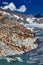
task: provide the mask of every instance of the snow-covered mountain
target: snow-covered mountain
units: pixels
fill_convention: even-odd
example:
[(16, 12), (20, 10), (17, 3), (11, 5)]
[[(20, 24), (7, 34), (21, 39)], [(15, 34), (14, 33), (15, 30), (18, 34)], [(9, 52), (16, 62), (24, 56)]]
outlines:
[(38, 27), (43, 28), (43, 16), (39, 14), (35, 15), (30, 15), (32, 14), (28, 15), (25, 15), (21, 13), (16, 11), (12, 11), (10, 8), (4, 9), (0, 8), (0, 12), (2, 13), (4, 13), (2, 14), (6, 16), (6, 14), (8, 18), (10, 15), (10, 19), (11, 18), (17, 22), (18, 23), (22, 25), (23, 25), (28, 28), (28, 26), (32, 28), (34, 27)]
[[(3, 34), (6, 34), (7, 33), (7, 31), (10, 32), (11, 29), (11, 34), (12, 34), (12, 32), (17, 33), (17, 36), (16, 36), (17, 38), (15, 38), (16, 45), (18, 43), (20, 44), (23, 41), (19, 40), (19, 38), (17, 36), (19, 35), (19, 37), (21, 38), (22, 35), (24, 35), (24, 36), (27, 35), (27, 33), (30, 34), (28, 36), (30, 36), (32, 39), (29, 39), (30, 41), (27, 40), (27, 39), (24, 40), (25, 41), (25, 43), (24, 42), (22, 44), (24, 44), (24, 45), (27, 44), (27, 41), (28, 43), (32, 43), (31, 45), (32, 45), (32, 49), (34, 49), (38, 47), (38, 44), (34, 44), (34, 48), (33, 48), (33, 42), (35, 42), (34, 40), (36, 40), (37, 38), (33, 39), (33, 37), (35, 37), (35, 34), (31, 34), (31, 32), (34, 33), (38, 31), (34, 31), (35, 27), (37, 27), (43, 29), (43, 16), (39, 18), (39, 17), (36, 17), (30, 14), (30, 15), (25, 15), (20, 13), (20, 12), (17, 12), (17, 11), (12, 11), (8, 7), (7, 9), (2, 9), (0, 8), (0, 27), (4, 28), (3, 30), (5, 29), (6, 31), (4, 31), (5, 33), (2, 33), (2, 35), (0, 35), (1, 38)], [(13, 48), (14, 46), (11, 44), (11, 48)], [(31, 32), (28, 32), (27, 30), (30, 30)], [(20, 52), (20, 54), (24, 53), (24, 52)], [(21, 31), (22, 30), (24, 31), (24, 33)], [(15, 35), (13, 34), (14, 36), (13, 37), (15, 37)], [(21, 32), (22, 32), (22, 35), (21, 35)], [(27, 32), (26, 35), (25, 32)], [(5, 47), (5, 50), (7, 47)], [(13, 38), (11, 37), (12, 40)], [(16, 25), (16, 27), (14, 25)], [(7, 26), (7, 28), (5, 26)], [(19, 41), (21, 42), (19, 43)], [(12, 53), (13, 51), (11, 52)], [(18, 54), (18, 53), (15, 53)], [(11, 26), (9, 27), (9, 26)], [(24, 26), (22, 27), (22, 26)], [(27, 28), (25, 29), (25, 28)], [(8, 33), (8, 34), (10, 34)], [(20, 33), (20, 35), (19, 34)], [(39, 34), (41, 34), (39, 33)], [(23, 39), (23, 37), (22, 38)], [(18, 38), (18, 40), (17, 39)], [(2, 47), (3, 48), (3, 46)], [(3, 23), (4, 23), (4, 24)], [(4, 26), (4, 27), (3, 27)], [(5, 28), (4, 28), (5, 27)], [(19, 28), (20, 28), (20, 29)], [(7, 29), (7, 30), (6, 29)], [(16, 30), (15, 30), (16, 29)], [(19, 29), (19, 30), (18, 29)], [(26, 30), (27, 29), (27, 30)], [(9, 36), (9, 35), (8, 35)], [(11, 35), (12, 36), (12, 35)], [(20, 35), (21, 35), (21, 36)], [(32, 37), (31, 37), (32, 36)], [(17, 42), (16, 42), (17, 41)], [(13, 46), (13, 47), (12, 46)], [(18, 49), (18, 48), (17, 48)], [(7, 50), (6, 51), (7, 51)], [(27, 51), (27, 50), (26, 50)], [(10, 54), (10, 53), (9, 54)]]
[(12, 11), (24, 12), (26, 11), (26, 7), (27, 6), (23, 5), (18, 8), (17, 9), (13, 2), (10, 3), (3, 7), (2, 5), (1, 8), (7, 10), (5, 9), (10, 9)]

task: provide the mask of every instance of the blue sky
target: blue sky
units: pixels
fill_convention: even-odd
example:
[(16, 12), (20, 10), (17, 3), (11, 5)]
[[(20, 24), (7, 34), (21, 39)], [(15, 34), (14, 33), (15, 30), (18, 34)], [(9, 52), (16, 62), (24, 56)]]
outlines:
[(7, 3), (13, 2), (18, 9), (21, 5), (25, 5), (27, 9), (24, 13), (25, 14), (43, 14), (43, 0), (0, 0), (0, 6), (1, 6), (5, 5), (1, 3), (4, 2), (9, 2)]

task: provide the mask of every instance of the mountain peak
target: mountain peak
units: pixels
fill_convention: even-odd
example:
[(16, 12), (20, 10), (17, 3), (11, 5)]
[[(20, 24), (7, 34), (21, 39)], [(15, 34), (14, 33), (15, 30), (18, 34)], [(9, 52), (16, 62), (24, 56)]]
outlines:
[(37, 14), (33, 17), (40, 18), (43, 16), (41, 14)]

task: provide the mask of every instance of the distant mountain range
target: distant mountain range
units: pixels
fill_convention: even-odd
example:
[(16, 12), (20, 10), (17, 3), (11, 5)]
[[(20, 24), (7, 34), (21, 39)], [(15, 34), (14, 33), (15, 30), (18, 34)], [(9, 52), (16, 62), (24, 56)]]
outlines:
[[(15, 9), (16, 11), (23, 12), (24, 14), (43, 14), (43, 1), (42, 0), (23, 0), (21, 1), (21, 0), (17, 0), (16, 2), (15, 0), (0, 0), (0, 6), (6, 9), (6, 6), (7, 8), (11, 7), (10, 9), (13, 10)], [(12, 6), (14, 6), (12, 7)], [(13, 8), (13, 7), (15, 7)]]
[(3, 11), (3, 15), (6, 15), (6, 13), (9, 18), (9, 16), (17, 22), (25, 26), (25, 24), (33, 24), (31, 25), (36, 24), (34, 25), (38, 24), (38, 25), (43, 23), (43, 16), (41, 14), (31, 15), (33, 14), (26, 15), (18, 11), (13, 11), (9, 9), (10, 8), (4, 9), (0, 8), (0, 11)]

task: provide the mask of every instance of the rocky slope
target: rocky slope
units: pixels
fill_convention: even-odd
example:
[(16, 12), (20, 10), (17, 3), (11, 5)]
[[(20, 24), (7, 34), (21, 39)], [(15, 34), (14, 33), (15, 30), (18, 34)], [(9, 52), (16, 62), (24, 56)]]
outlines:
[[(13, 55), (13, 54), (23, 54), (23, 53), (30, 51), (38, 47), (38, 44), (36, 44), (34, 43), (36, 41), (35, 34), (33, 31), (30, 30), (30, 29), (27, 29), (27, 28), (20, 24), (20, 22), (24, 22), (22, 17), (17, 17), (17, 15), (14, 14), (12, 15), (10, 13), (0, 10), (0, 56)], [(16, 20), (16, 18), (20, 20)], [(20, 18), (20, 19), (19, 18)], [(22, 21), (21, 21), (22, 20)]]

